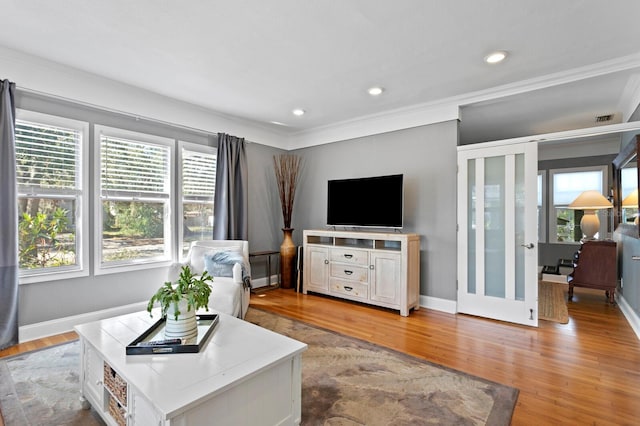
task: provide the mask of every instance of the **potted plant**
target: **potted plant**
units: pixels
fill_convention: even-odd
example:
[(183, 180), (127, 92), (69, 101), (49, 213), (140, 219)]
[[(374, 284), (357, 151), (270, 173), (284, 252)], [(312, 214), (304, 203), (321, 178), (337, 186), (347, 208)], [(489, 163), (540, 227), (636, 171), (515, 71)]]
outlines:
[(162, 317), (166, 317), (165, 338), (170, 339), (176, 338), (183, 339), (189, 339), (197, 336), (197, 323), (195, 313), (200, 307), (208, 310), (208, 303), (211, 292), (211, 283), (213, 279), (206, 270), (199, 276), (194, 275), (188, 265), (183, 265), (178, 280), (174, 283), (169, 281), (164, 283), (150, 299), (147, 306), (147, 311), (151, 314), (156, 301), (160, 305)]

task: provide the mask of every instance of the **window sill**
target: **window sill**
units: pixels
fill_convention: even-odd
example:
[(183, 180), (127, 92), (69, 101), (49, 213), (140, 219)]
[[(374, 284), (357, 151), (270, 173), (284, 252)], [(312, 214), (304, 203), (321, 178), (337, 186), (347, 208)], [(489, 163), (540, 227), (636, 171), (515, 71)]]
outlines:
[(116, 264), (96, 267), (94, 274), (96, 276), (142, 270), (159, 268), (162, 267), (168, 267), (172, 265), (174, 261), (164, 259), (162, 260), (149, 261), (137, 263)]
[(34, 272), (33, 271), (29, 273), (21, 274), (19, 278), (19, 285), (23, 285), (53, 281), (71, 279), (85, 277), (89, 276), (89, 272), (88, 269), (81, 270), (51, 271), (44, 271), (40, 273)]

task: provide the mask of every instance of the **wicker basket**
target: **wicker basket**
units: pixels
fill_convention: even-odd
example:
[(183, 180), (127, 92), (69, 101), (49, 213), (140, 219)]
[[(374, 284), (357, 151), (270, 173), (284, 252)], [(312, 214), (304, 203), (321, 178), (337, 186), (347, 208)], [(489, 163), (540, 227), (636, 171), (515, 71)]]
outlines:
[(127, 407), (127, 382), (106, 362), (104, 362), (104, 382), (105, 386), (109, 392), (113, 395), (122, 406)]
[(116, 422), (120, 426), (126, 426), (127, 423), (126, 418), (126, 408), (121, 405), (113, 396), (109, 395), (109, 399), (108, 410), (111, 416)]

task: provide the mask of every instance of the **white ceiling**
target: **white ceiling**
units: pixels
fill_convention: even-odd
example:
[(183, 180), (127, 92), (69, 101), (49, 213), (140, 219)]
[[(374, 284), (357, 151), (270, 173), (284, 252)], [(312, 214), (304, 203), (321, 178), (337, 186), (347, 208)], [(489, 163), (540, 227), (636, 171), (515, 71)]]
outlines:
[[(200, 0), (180, 1), (158, 0), (61, 1), (39, 0), (0, 0), (4, 18), (0, 27), (0, 45), (223, 113), (261, 123), (289, 135), (419, 106), (452, 102), (461, 106), (461, 141), (472, 142), (593, 126), (596, 115), (614, 113), (613, 124), (622, 120), (640, 75), (640, 1), (542, 0), (435, 1), (419, 0), (370, 1), (364, 0)], [(510, 52), (502, 64), (487, 65), (482, 57), (498, 48)], [(381, 85), (386, 91), (376, 99), (366, 94), (367, 87)], [(290, 113), (293, 108), (304, 108), (308, 113), (298, 118)]]

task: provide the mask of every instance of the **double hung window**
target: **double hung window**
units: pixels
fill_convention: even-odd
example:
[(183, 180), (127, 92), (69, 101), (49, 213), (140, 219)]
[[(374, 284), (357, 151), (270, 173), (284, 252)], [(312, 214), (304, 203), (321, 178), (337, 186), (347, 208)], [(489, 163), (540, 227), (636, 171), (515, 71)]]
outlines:
[(178, 256), (183, 257), (187, 255), (191, 242), (204, 239), (211, 239), (213, 235), (213, 212), (216, 170), (216, 149), (212, 147), (180, 142), (180, 178), (181, 202), (179, 208), (179, 212), (182, 223), (179, 227), (181, 244), (181, 251)]
[(172, 238), (171, 225), (172, 221), (171, 206), (173, 195), (172, 177), (173, 163), (172, 156), (174, 141), (170, 139), (100, 126), (96, 126), (95, 133), (96, 155), (96, 180), (98, 188), (96, 199), (96, 211), (99, 218), (96, 222), (96, 274), (132, 269), (137, 269), (170, 262)]
[(55, 278), (65, 278), (87, 275), (86, 260), (88, 249), (86, 242), (86, 211), (87, 203), (85, 191), (87, 184), (87, 157), (82, 144), (88, 132), (88, 123), (26, 111), (18, 110), (15, 131), (15, 144), (18, 202), (19, 262), (21, 282), (32, 282)]
[[(192, 241), (212, 238), (216, 163), (216, 147), (184, 142), (178, 143), (173, 139), (97, 125), (93, 137), (93, 162), (89, 158), (89, 123), (18, 109), (16, 124), (16, 167), (17, 179), (20, 283), (27, 283), (89, 275), (89, 215), (93, 223), (93, 264), (95, 275), (169, 265), (173, 260), (186, 255)], [(89, 192), (89, 168), (93, 170), (92, 188)], [(89, 208), (90, 194), (93, 200), (93, 209)]]

